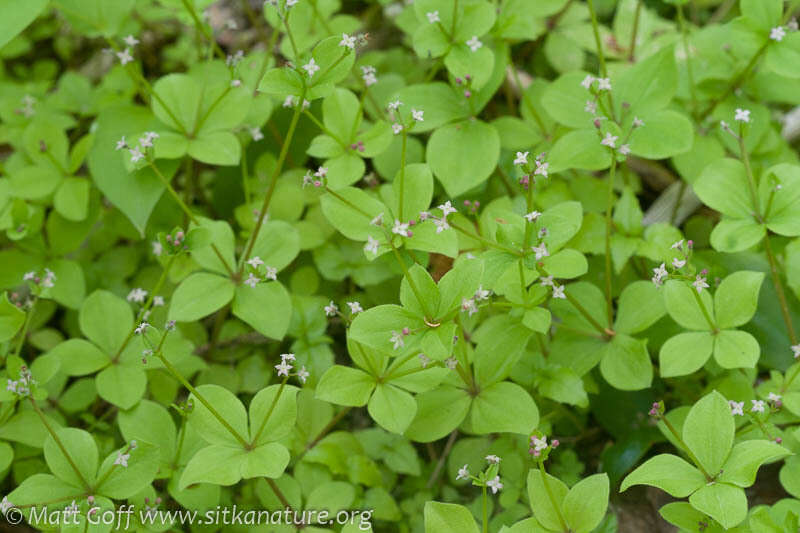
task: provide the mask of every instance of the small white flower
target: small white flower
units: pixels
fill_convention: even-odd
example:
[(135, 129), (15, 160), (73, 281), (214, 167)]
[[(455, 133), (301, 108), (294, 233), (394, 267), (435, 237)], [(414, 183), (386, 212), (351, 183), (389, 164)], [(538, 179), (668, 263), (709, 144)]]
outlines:
[(144, 302), (149, 292), (141, 288), (133, 288), (129, 293), (127, 297), (127, 301), (131, 302), (142, 303)]
[(683, 268), (686, 264), (686, 260), (681, 260), (675, 257), (672, 261), (672, 266), (676, 268), (677, 269)]
[(673, 249), (682, 249), (684, 241), (683, 239), (680, 240), (672, 244), (670, 248)]
[(379, 214), (370, 221), (370, 224), (374, 226), (378, 226), (379, 227), (383, 225), (383, 214), (382, 212)]
[(147, 322), (141, 322), (135, 329), (135, 334), (140, 335), (144, 333), (149, 325)]
[(444, 360), (445, 364), (445, 365), (448, 369), (453, 370), (455, 370), (458, 366), (458, 360), (454, 357), (450, 357)]
[(440, 22), (440, 18), (438, 10), (426, 13), (427, 18), (431, 24), (438, 22)]
[(535, 254), (536, 260), (540, 260), (545, 257), (549, 257), (549, 253), (546, 247), (545, 243), (542, 243), (538, 246), (532, 246), (532, 250)]
[(247, 260), (247, 264), (253, 268), (256, 269), (264, 264), (263, 260), (258, 256), (254, 256)]
[(543, 286), (554, 286), (554, 281), (553, 283), (554, 276), (552, 275), (548, 275), (550, 276), (545, 276), (541, 277), (540, 281), (540, 285)]
[(641, 127), (645, 125), (644, 121), (638, 118), (639, 117), (634, 117), (633, 123), (633, 127), (636, 128)]
[(132, 163), (136, 163), (143, 159), (144, 155), (139, 148), (140, 147), (135, 147), (137, 148), (130, 149), (129, 152), (131, 156), (131, 161)]
[(389, 112), (398, 110), (401, 105), (403, 105), (401, 101), (398, 99), (389, 103), (387, 107), (388, 107)]
[(556, 299), (566, 299), (565, 290), (565, 286), (562, 285), (560, 286), (553, 284), (552, 287), (553, 290), (552, 297)]
[(778, 26), (771, 29), (770, 35), (770, 39), (778, 42), (782, 41), (786, 34), (785, 30), (782, 26)]
[(427, 211), (420, 211), (419, 215), (419, 219), (420, 221), (424, 221), (430, 218), (431, 218), (431, 213)]
[(616, 145), (616, 141), (618, 140), (618, 136), (615, 136), (610, 133), (606, 133), (605, 137), (601, 140), (601, 144), (605, 146), (607, 146), (613, 149)]
[(277, 281), (277, 270), (275, 267), (267, 266), (266, 265), (265, 270), (266, 270), (265, 279), (270, 279), (274, 281)]
[(632, 152), (631, 151), (629, 144), (624, 144), (620, 146), (619, 150), (620, 154), (624, 155), (628, 155)]
[(491, 293), (491, 291), (490, 290), (486, 290), (482, 288), (482, 284), (481, 286), (480, 284), (474, 295), (474, 297), (476, 301), (480, 301), (488, 299)]
[(365, 252), (369, 252), (373, 254), (378, 254), (379, 241), (371, 236), (368, 236), (368, 240), (364, 247)]
[(532, 442), (535, 450), (540, 452), (548, 447), (547, 440), (547, 436), (542, 436), (541, 438), (533, 437)]
[(323, 178), (327, 175), (328, 169), (327, 167), (320, 166), (316, 172), (315, 171), (314, 176), (319, 178)]
[(375, 67), (367, 65), (361, 67), (362, 73), (362, 78), (365, 84), (365, 86), (370, 87), (378, 82), (376, 75), (376, 71)]
[(703, 288), (708, 288), (709, 286), (706, 281), (706, 278), (700, 275), (697, 275), (695, 281), (691, 283), (696, 289), (698, 293), (701, 293)]
[(469, 317), (478, 312), (478, 308), (477, 308), (475, 300), (471, 298), (469, 299), (463, 298), (461, 306), (462, 311), (468, 311)]
[(528, 160), (529, 152), (516, 152), (516, 157), (513, 162), (514, 165), (524, 165), (528, 163)]
[(0, 503), (0, 512), (4, 515), (7, 513), (10, 508), (15, 507), (13, 503), (9, 501), (7, 495), (6, 497), (5, 495)]
[(542, 214), (542, 213), (535, 210), (525, 215), (524, 216), (528, 222), (535, 222)]
[(285, 99), (282, 105), (285, 108), (290, 108), (295, 106), (296, 104), (296, 97), (292, 95), (288, 95)]
[(592, 75), (588, 75), (582, 80), (581, 84), (584, 88), (588, 90), (594, 82), (596, 78)]
[(402, 125), (398, 123), (393, 123), (392, 126), (392, 130), (395, 135), (399, 134), (404, 128), (403, 125)]
[(326, 316), (327, 316), (331, 317), (336, 315), (338, 311), (338, 306), (333, 302), (335, 301), (330, 301), (329, 305), (325, 306), (324, 309)]
[(433, 221), (436, 228), (436, 233), (439, 234), (445, 230), (450, 229), (451, 226), (448, 224), (447, 219), (443, 217), (442, 219), (434, 218)]
[(598, 90), (603, 91), (601, 90), (606, 90), (610, 91), (612, 88), (610, 80), (610, 78), (597, 78), (598, 84)]
[(439, 209), (442, 210), (442, 216), (446, 218), (449, 214), (457, 212), (457, 210), (453, 207), (452, 206), (450, 201), (449, 200), (445, 202), (445, 203), (438, 206)]
[(744, 406), (744, 402), (736, 402), (731, 400), (729, 403), (731, 410), (731, 414), (735, 416), (744, 416), (743, 408)]
[(495, 494), (505, 486), (500, 482), (499, 474), (492, 479), (486, 482), (486, 485), (491, 489), (493, 494)]
[(151, 245), (152, 247), (152, 254), (158, 257), (163, 253), (163, 247), (161, 243), (162, 242), (155, 240), (157, 241), (152, 241)]
[(128, 461), (130, 457), (130, 454), (122, 454), (124, 453), (118, 451), (117, 453), (117, 457), (114, 462), (113, 464), (118, 465), (123, 467), (127, 467), (128, 465)]
[(537, 167), (535, 171), (534, 170), (534, 175), (541, 175), (546, 178), (548, 177), (548, 173), (549, 163), (540, 161), (538, 158), (535, 162)]
[(412, 108), (412, 119), (418, 122), (423, 122), (424, 120), (424, 116), (423, 118), (424, 111), (422, 110), (417, 110)]
[(125, 136), (123, 136), (116, 144), (116, 148), (115, 148), (117, 151), (123, 149), (127, 148), (127, 142), (125, 138)]
[(456, 480), (468, 479), (470, 475), (467, 464), (464, 464), (458, 471), (456, 478)]
[(751, 410), (751, 412), (758, 412), (762, 413), (765, 412), (765, 402), (762, 400), (751, 400), (752, 405)]
[(134, 59), (130, 52), (130, 48), (126, 48), (121, 52), (117, 52), (116, 55), (120, 61), (123, 66), (133, 61)]
[(7, 386), (6, 390), (12, 392), (16, 392), (17, 390), (18, 382), (10, 379), (7, 379)]
[(249, 132), (253, 140), (253, 141), (257, 142), (263, 139), (264, 138), (264, 134), (262, 133), (261, 129), (257, 127), (249, 128)]
[(230, 85), (231, 87), (236, 88), (241, 86), (242, 84), (241, 80), (237, 79), (232, 79)]
[(261, 281), (259, 277), (256, 276), (252, 273), (250, 273), (248, 278), (244, 281), (244, 283), (252, 288), (255, 288), (260, 281)]
[(163, 297), (164, 296), (154, 296), (153, 299), (152, 305), (155, 307), (160, 307), (165, 305), (165, 301)]
[(308, 63), (301, 67), (305, 70), (309, 77), (313, 77), (316, 72), (320, 70), (320, 67), (316, 63), (314, 58), (311, 58)]
[(652, 279), (653, 283), (657, 286), (661, 286), (663, 284), (663, 280), (669, 275), (665, 268), (665, 264), (663, 262), (659, 267), (653, 269), (654, 275)]
[(768, 400), (773, 402), (777, 402), (781, 401), (781, 395), (780, 395), (770, 392), (768, 396)]
[(295, 361), (296, 357), (294, 353), (285, 353), (280, 355), (281, 359), (284, 361)]
[(300, 0), (286, 0), (286, 8), (290, 8), (296, 5), (299, 1)]
[(393, 345), (393, 349), (396, 350), (400, 348), (404, 347), (404, 336), (402, 332), (393, 331), (391, 336), (389, 340)]
[(35, 280), (37, 276), (35, 271), (29, 271), (24, 274), (23, 279), (25, 281), (30, 281)]
[(490, 464), (498, 464), (501, 462), (501, 458), (496, 455), (486, 455), (485, 460)]
[(793, 345), (792, 344), (791, 349), (793, 353), (793, 357), (796, 359), (800, 358), (800, 344), (796, 344), (798, 345)]
[(430, 358), (427, 357), (424, 353), (420, 353), (418, 356), (421, 365), (423, 369), (426, 368), (432, 362)]
[(339, 46), (348, 48), (352, 50), (355, 48), (356, 42), (356, 37), (347, 35), (346, 33), (342, 33), (342, 38), (340, 42), (339, 41)]
[(298, 369), (297, 376), (301, 381), (302, 383), (306, 383), (307, 380), (310, 375), (310, 374), (306, 369), (303, 365), (299, 371)]
[(595, 115), (597, 111), (597, 103), (593, 101), (588, 101), (587, 99), (584, 109), (584, 111), (593, 115)]
[(483, 46), (483, 44), (480, 40), (479, 41), (477, 36), (473, 36), (471, 39), (466, 42), (466, 44), (470, 49), (473, 52), (475, 52)]
[(403, 223), (398, 219), (394, 220), (394, 225), (392, 229), (392, 233), (405, 237), (409, 237), (410, 233), (409, 232), (409, 223)]
[(282, 360), (280, 364), (273, 366), (278, 370), (277, 374), (279, 377), (282, 376), (288, 377), (290, 371), (293, 367), (286, 360)]
[(130, 47), (134, 47), (141, 42), (132, 35), (128, 35), (123, 39), (126, 44)]
[(750, 116), (751, 111), (746, 109), (738, 108), (735, 111), (735, 121), (749, 123), (751, 119)]
[(363, 308), (359, 302), (355, 301), (356, 302), (347, 302), (348, 307), (349, 306), (351, 313), (355, 315), (356, 314), (360, 312), (363, 312)]

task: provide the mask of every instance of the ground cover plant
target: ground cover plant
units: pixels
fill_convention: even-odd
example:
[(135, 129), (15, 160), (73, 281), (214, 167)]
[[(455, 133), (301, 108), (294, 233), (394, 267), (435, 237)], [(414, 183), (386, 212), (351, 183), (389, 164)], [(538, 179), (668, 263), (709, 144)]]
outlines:
[(438, 533), (619, 532), (653, 531), (793, 533), (800, 531), (800, 166), (797, 149), (800, 96), (800, 1), (756, 0), (0, 0), (0, 357), (0, 472), (4, 528), (34, 531), (386, 531)]

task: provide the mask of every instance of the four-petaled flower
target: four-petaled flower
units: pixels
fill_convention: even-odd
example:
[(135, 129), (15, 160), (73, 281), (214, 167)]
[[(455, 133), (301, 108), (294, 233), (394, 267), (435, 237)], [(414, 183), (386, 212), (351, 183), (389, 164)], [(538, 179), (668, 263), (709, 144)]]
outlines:
[(658, 267), (653, 269), (654, 275), (652, 279), (653, 283), (657, 286), (662, 286), (664, 278), (668, 277), (668, 273), (665, 268), (665, 264), (663, 263)]
[(424, 116), (423, 118), (424, 111), (422, 110), (417, 110), (412, 108), (412, 119), (418, 122), (423, 122), (424, 120)]
[(255, 288), (260, 281), (261, 281), (259, 277), (256, 276), (252, 273), (250, 273), (248, 278), (244, 281), (244, 283), (252, 288)]
[(301, 67), (305, 70), (309, 77), (313, 77), (316, 72), (320, 70), (320, 67), (316, 63), (314, 58), (311, 58), (308, 63)]
[(735, 111), (735, 121), (749, 123), (751, 119), (750, 116), (751, 111), (746, 109), (738, 108)]
[(774, 402), (780, 402), (781, 400), (781, 395), (776, 394), (772, 392), (770, 392), (768, 396), (768, 400)]
[(696, 277), (696, 280), (691, 284), (694, 286), (698, 293), (701, 293), (704, 288), (708, 288), (709, 286), (706, 281), (706, 278), (698, 274)]
[(140, 303), (144, 302), (149, 292), (141, 288), (133, 288), (129, 293), (127, 297), (127, 301), (132, 302)]
[(800, 344), (796, 344), (798, 345), (793, 345), (792, 344), (791, 349), (793, 353), (793, 357), (796, 359), (800, 358)]
[(491, 489), (493, 494), (495, 494), (502, 489), (504, 485), (500, 481), (499, 474), (492, 479), (486, 482), (486, 485)]
[(254, 256), (247, 260), (247, 264), (254, 268), (258, 268), (260, 266), (264, 265), (264, 263), (262, 259), (258, 256)]
[(553, 280), (554, 276), (552, 275), (548, 275), (550, 276), (543, 276), (540, 280), (540, 285), (543, 286), (553, 286), (554, 284)]
[(553, 284), (552, 286), (553, 290), (552, 297), (558, 299), (566, 299), (565, 288), (565, 286), (561, 285), (561, 286)]
[(132, 35), (128, 35), (123, 39), (126, 44), (130, 47), (134, 47), (141, 42)]
[(123, 453), (118, 451), (117, 453), (117, 457), (114, 462), (113, 465), (118, 465), (123, 467), (127, 467), (128, 465), (128, 461), (130, 457), (129, 453)]
[(302, 383), (306, 383), (307, 379), (310, 375), (310, 374), (306, 369), (303, 365), (299, 371), (298, 369), (297, 376), (302, 382)]
[(440, 219), (436, 218), (433, 221), (436, 228), (436, 232), (437, 234), (447, 229), (450, 229), (450, 226), (447, 221), (444, 217)]
[(141, 151), (139, 147), (134, 147), (136, 148), (130, 149), (131, 161), (132, 163), (136, 163), (143, 159), (144, 155)]
[(399, 134), (403, 129), (403, 125), (402, 125), (398, 123), (393, 123), (392, 126), (392, 130), (395, 135)]
[(356, 36), (350, 36), (343, 32), (341, 41), (339, 42), (339, 46), (348, 48), (352, 50), (355, 48), (356, 40)]
[(759, 412), (761, 413), (765, 412), (765, 402), (762, 400), (751, 400), (752, 403), (751, 412)]
[(628, 155), (632, 152), (631, 151), (629, 144), (624, 144), (620, 146), (619, 150), (620, 154), (624, 155)]
[(368, 240), (364, 247), (365, 252), (369, 252), (375, 254), (379, 253), (378, 252), (379, 241), (371, 236), (368, 236)]
[(616, 147), (616, 141), (618, 140), (618, 136), (614, 136), (609, 131), (601, 141), (601, 144), (608, 147), (612, 148), (612, 149)]
[(491, 293), (491, 291), (490, 290), (486, 290), (482, 288), (482, 284), (481, 286), (480, 284), (474, 295), (475, 300), (478, 301), (484, 300), (488, 299)]
[(471, 39), (466, 42), (466, 44), (470, 49), (473, 52), (475, 52), (483, 46), (483, 43), (479, 40), (477, 36), (473, 36)]
[(352, 314), (356, 314), (360, 312), (363, 312), (363, 309), (360, 303), (356, 301), (352, 302), (346, 302), (349, 307)]
[(439, 205), (438, 208), (443, 211), (442, 212), (443, 217), (447, 217), (449, 214), (454, 213), (457, 211), (454, 207), (452, 207), (451, 203), (448, 199), (444, 204)]
[(597, 103), (593, 101), (587, 100), (584, 109), (584, 111), (593, 115), (595, 115), (597, 111)]
[(135, 329), (135, 334), (140, 335), (144, 333), (149, 325), (147, 322), (141, 322)]
[(458, 471), (456, 478), (456, 480), (468, 479), (470, 475), (467, 464), (464, 464)]
[(331, 317), (336, 315), (338, 311), (338, 306), (333, 302), (335, 301), (330, 301), (329, 305), (325, 306), (324, 309), (326, 316), (327, 316)]
[(534, 210), (524, 216), (528, 222), (534, 222), (543, 214), (539, 212)]
[(743, 408), (744, 406), (744, 402), (738, 402), (730, 400), (729, 403), (731, 410), (732, 415), (744, 416)]
[(677, 269), (679, 269), (686, 265), (686, 260), (681, 260), (677, 258), (673, 258), (672, 263), (673, 267)]
[(472, 298), (466, 299), (468, 298), (462, 298), (461, 309), (468, 312), (470, 317), (471, 316), (479, 311), (478, 310), (475, 300)]
[(277, 279), (277, 271), (276, 267), (266, 266), (265, 271), (266, 269), (265, 279), (270, 279), (274, 281), (278, 280)]
[(395, 219), (394, 225), (392, 229), (392, 233), (406, 237), (410, 237), (409, 227), (409, 223), (402, 223), (399, 219)]
[(440, 18), (438, 10), (426, 13), (427, 19), (430, 21), (428, 22), (434, 24), (432, 23), (440, 22)]
[(610, 91), (612, 88), (610, 80), (610, 78), (597, 78), (598, 84), (598, 90), (606, 90)]
[(594, 82), (596, 78), (592, 75), (588, 75), (582, 80), (581, 84), (584, 88), (588, 90)]
[(277, 374), (279, 377), (282, 376), (288, 377), (289, 372), (293, 368), (284, 358), (280, 364), (273, 366), (278, 370)]
[(517, 152), (516, 154), (516, 158), (514, 159), (513, 164), (518, 165), (522, 165), (527, 164), (528, 160), (529, 152)]
[(117, 52), (116, 54), (122, 65), (126, 65), (128, 63), (132, 62), (134, 59), (130, 52), (130, 48), (126, 48), (121, 52)]
[(404, 347), (404, 337), (403, 332), (393, 331), (389, 341), (393, 344), (393, 349), (396, 350), (400, 348)]
[(541, 175), (546, 178), (548, 177), (548, 173), (549, 163), (541, 161), (538, 158), (535, 162), (537, 167), (533, 174), (537, 175)]
[(634, 117), (633, 123), (633, 127), (636, 128), (641, 127), (645, 125), (644, 121), (637, 117)]
[(501, 462), (501, 458), (496, 455), (486, 455), (485, 460), (490, 464), (498, 464)]
[(778, 42), (782, 41), (786, 34), (785, 30), (782, 26), (778, 26), (771, 29), (770, 35), (770, 39)]
[(260, 128), (256, 127), (254, 127), (249, 129), (249, 131), (253, 140), (253, 141), (257, 142), (263, 139), (264, 137), (263, 133)]
[(9, 501), (7, 496), (4, 496), (1, 502), (0, 503), (0, 512), (4, 515), (7, 513), (10, 508), (14, 507), (13, 503)]
[(116, 148), (115, 148), (117, 151), (128, 147), (127, 142), (125, 138), (125, 136), (123, 136), (116, 144)]
[(536, 260), (539, 260), (550, 255), (546, 247), (545, 243), (542, 243), (538, 246), (532, 246), (532, 250), (535, 254)]

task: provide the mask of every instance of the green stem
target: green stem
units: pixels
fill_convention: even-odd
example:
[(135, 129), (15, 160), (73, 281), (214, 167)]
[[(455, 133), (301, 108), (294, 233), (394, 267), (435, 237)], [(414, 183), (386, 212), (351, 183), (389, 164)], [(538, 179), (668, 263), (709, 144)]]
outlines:
[(400, 174), (399, 178), (400, 180), (400, 186), (398, 208), (398, 217), (402, 222), (403, 218), (404, 191), (405, 166), (407, 149), (407, 133), (406, 128), (403, 128), (402, 133), (402, 146), (401, 151)]
[(79, 469), (71, 456), (66, 449), (63, 443), (57, 434), (47, 420), (44, 414), (31, 396), (29, 398), (30, 402), (34, 410), (37, 414), (48, 432), (51, 436), (65, 458), (84, 486), (87, 492), (92, 492), (92, 488)]
[(399, 252), (392, 241), (391, 236), (386, 240), (393, 252), (396, 259), (404, 273), (405, 278), (408, 282), (411, 289), (420, 304), (427, 319), (431, 321), (434, 317), (431, 313), (422, 297), (422, 293), (418, 288)]
[(561, 511), (561, 507), (557, 503), (550, 487), (546, 471), (544, 465), (544, 461), (539, 461), (538, 463), (542, 478), (542, 482), (549, 499), (552, 507), (556, 512), (563, 532), (568, 532), (569, 529)]
[(688, 30), (684, 17), (682, 5), (678, 4), (677, 8), (679, 25), (680, 26), (686, 59), (688, 80), (692, 104), (692, 112), (693, 116), (697, 112), (698, 104), (696, 92), (689, 44), (688, 39)]
[(708, 482), (715, 480), (705, 469), (683, 440), (675, 428), (666, 416), (661, 416), (660, 419), (665, 425), (690, 459), (705, 477)]
[(742, 72), (731, 82), (722, 95), (713, 101), (711, 103), (707, 109), (701, 114), (700, 118), (701, 120), (707, 117), (716, 107), (718, 105), (725, 100), (740, 86), (744, 83), (754, 67), (763, 54), (765, 53), (770, 42), (768, 39), (757, 51), (752, 57)]
[(612, 161), (608, 180), (606, 209), (605, 216), (605, 224), (606, 228), (605, 237), (605, 291), (607, 312), (608, 324), (613, 323), (613, 310), (612, 269), (611, 246), (611, 233), (613, 228), (612, 219), (614, 200), (614, 188), (616, 165), (616, 158), (614, 153), (612, 153)]
[(488, 533), (488, 501), (487, 488), (485, 484), (482, 487), (482, 533)]
[(14, 356), (18, 358), (23, 346), (27, 336), (27, 332), (29, 328), (30, 322), (32, 318), (36, 304), (38, 301), (38, 295), (33, 300), (31, 306), (26, 315), (23, 325), (22, 329), (20, 332), (18, 341), (16, 347), (14, 351)]
[(706, 307), (699, 293), (692, 287), (690, 289), (698, 305), (701, 309), (702, 313), (708, 324), (713, 333), (715, 334), (719, 333), (720, 330), (711, 317), (709, 312)]
[(738, 142), (743, 163), (745, 167), (749, 192), (753, 206), (753, 208), (756, 218), (759, 223), (763, 222), (761, 215), (759, 200), (757, 194), (757, 189), (754, 175), (752, 169), (748, 152), (744, 143), (743, 132), (743, 124), (740, 128), (740, 134), (738, 137)]
[(775, 287), (779, 302), (783, 319), (785, 323), (790, 340), (792, 345), (798, 345), (798, 339), (793, 324), (784, 288), (779, 274), (777, 261), (773, 252), (769, 235), (769, 231), (767, 231), (765, 237), (765, 249), (770, 267), (771, 276)]
[[(637, 5), (635, 10), (633, 27), (630, 45), (629, 48), (628, 60), (633, 63), (635, 56), (635, 51), (639, 25), (641, 11), (643, 4), (642, 0), (638, 0)], [(680, 5), (678, 9), (680, 10)]]
[(252, 445), (255, 446), (270, 418), (281, 396), (287, 382), (289, 378), (285, 376), (266, 414), (255, 435), (252, 439)]
[(565, 291), (566, 298), (578, 311), (600, 334), (607, 338), (613, 335), (614, 332), (604, 327), (580, 304), (578, 300)]
[[(588, 4), (596, 47), (597, 54), (601, 73), (603, 78), (607, 78), (608, 76), (607, 68), (601, 39), (599, 31), (599, 25), (594, 7), (593, 0), (587, 0)], [(614, 113), (614, 109), (611, 91), (608, 91), (609, 107), (609, 117), (615, 121)]]
[(226, 55), (219, 46), (213, 36), (203, 24), (199, 18), (192, 4), (189, 0), (183, 0), (181, 1), (193, 20), (196, 27), (204, 36), (208, 40), (214, 51), (218, 55), (220, 59), (225, 60)]

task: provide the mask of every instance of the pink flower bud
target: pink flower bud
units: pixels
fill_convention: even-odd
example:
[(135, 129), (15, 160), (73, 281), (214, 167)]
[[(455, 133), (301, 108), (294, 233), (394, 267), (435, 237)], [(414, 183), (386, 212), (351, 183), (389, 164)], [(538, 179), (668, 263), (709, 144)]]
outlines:
[(402, 330), (403, 335), (409, 335), (410, 333), (410, 331), (408, 327), (404, 327)]
[(560, 443), (559, 440), (555, 439), (554, 438), (551, 442), (551, 444), (552, 448), (556, 448), (558, 447)]

